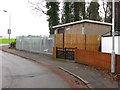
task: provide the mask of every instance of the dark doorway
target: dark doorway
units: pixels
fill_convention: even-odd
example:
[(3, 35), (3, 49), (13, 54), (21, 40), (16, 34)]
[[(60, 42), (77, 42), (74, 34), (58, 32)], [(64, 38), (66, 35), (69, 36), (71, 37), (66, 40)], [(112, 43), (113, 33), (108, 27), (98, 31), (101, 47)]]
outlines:
[(74, 60), (74, 52), (76, 48), (63, 48), (65, 49), (56, 47), (56, 58), (60, 58), (65, 59)]

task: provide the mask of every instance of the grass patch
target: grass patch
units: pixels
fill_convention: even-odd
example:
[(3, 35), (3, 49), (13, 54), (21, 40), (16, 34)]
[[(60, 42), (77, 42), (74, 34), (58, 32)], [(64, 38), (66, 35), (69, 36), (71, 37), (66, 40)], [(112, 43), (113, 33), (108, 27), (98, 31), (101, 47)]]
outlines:
[[(0, 44), (8, 44), (8, 38), (0, 38)], [(10, 44), (12, 42), (15, 42), (15, 38), (11, 38), (10, 40)]]

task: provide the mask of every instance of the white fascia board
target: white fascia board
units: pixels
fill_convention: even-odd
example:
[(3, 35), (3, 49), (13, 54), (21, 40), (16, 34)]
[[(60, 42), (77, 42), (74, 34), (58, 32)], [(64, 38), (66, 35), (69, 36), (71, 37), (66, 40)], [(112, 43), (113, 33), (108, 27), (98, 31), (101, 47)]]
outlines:
[(118, 38), (118, 52), (120, 56), (120, 35)]
[(112, 26), (112, 24), (110, 23), (103, 22), (91, 20), (84, 19), (86, 20), (84, 20), (73, 22), (68, 23), (60, 25), (53, 26), (53, 29), (56, 28), (62, 27), (75, 24), (88, 22), (89, 23), (93, 23), (106, 25)]

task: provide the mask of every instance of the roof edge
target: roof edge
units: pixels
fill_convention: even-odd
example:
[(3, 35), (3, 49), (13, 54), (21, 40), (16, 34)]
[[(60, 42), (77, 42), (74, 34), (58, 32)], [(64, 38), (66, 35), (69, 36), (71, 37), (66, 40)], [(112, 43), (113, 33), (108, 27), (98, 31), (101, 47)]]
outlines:
[(85, 19), (84, 20), (72, 22), (60, 25), (53, 26), (53, 30), (55, 28), (64, 27), (62, 26), (67, 26), (75, 24), (88, 22), (89, 23), (93, 23), (106, 25), (112, 26), (112, 24), (110, 23), (97, 21)]

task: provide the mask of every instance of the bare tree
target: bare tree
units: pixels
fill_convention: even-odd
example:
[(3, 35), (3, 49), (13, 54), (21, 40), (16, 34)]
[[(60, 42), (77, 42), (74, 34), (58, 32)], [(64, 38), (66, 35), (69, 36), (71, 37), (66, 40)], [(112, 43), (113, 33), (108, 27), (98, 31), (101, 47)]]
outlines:
[(106, 23), (107, 13), (107, 9), (108, 5), (106, 1), (104, 0), (103, 0), (102, 4), (104, 12), (104, 20)]
[(34, 1), (28, 0), (28, 2), (30, 5), (32, 9), (33, 10), (40, 13), (40, 15), (43, 14), (47, 14), (46, 11), (47, 11), (46, 8), (46, 0), (39, 0), (35, 1), (35, 0)]
[(59, 16), (59, 4), (58, 0), (54, 0), (54, 2), (49, 0), (35, 0), (31, 1), (33, 0), (28, 0), (28, 3), (31, 5), (32, 9), (33, 10), (38, 12), (47, 16), (47, 19), (45, 20), (47, 20), (49, 24), (49, 28), (50, 32), (48, 33), (53, 34), (54, 34), (54, 31), (52, 27), (59, 24), (59, 19), (60, 21)]
[(102, 6), (104, 13), (104, 21), (107, 22), (111, 23), (112, 21), (112, 2), (109, 2), (109, 0), (101, 0), (102, 2)]

